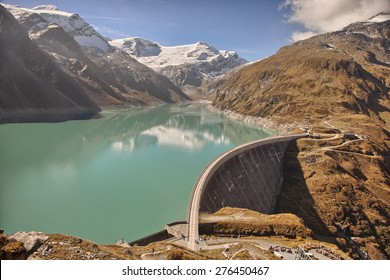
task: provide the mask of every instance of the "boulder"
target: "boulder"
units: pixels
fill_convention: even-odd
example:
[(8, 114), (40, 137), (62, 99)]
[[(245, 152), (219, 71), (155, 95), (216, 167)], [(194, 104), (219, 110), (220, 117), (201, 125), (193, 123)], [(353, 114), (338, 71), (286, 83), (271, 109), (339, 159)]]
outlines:
[(26, 248), (28, 254), (32, 254), (34, 252), (43, 244), (48, 240), (49, 236), (43, 233), (39, 232), (18, 232), (8, 237), (10, 238), (23, 243), (25, 248)]

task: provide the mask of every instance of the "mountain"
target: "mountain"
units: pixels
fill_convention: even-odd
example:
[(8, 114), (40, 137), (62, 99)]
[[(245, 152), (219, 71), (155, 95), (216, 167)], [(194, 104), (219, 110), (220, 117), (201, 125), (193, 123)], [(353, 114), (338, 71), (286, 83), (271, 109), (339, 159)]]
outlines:
[(16, 6), (8, 5), (4, 4), (7, 9), (20, 21), (24, 21), (28, 20), (29, 28), (29, 32), (33, 39), (37, 36), (36, 33), (46, 29), (51, 24), (55, 24), (62, 27), (64, 31), (71, 35), (79, 45), (93, 52), (100, 53), (108, 52), (113, 50), (104, 37), (99, 34), (96, 30), (85, 21), (77, 14), (69, 13), (59, 10), (56, 6), (50, 5), (43, 5), (30, 9), (23, 8)]
[(190, 100), (185, 94), (167, 78), (135, 60), (125, 53), (112, 47), (103, 36), (102, 36), (78, 15), (60, 11), (55, 6), (49, 5), (39, 6), (32, 9), (28, 9), (9, 5), (4, 5), (18, 21), (27, 28), (30, 36), (39, 46), (43, 50), (51, 56), (64, 71), (73, 77), (87, 95), (101, 108), (108, 108), (125, 107), (131, 105), (143, 105), (163, 103), (171, 103)]
[[(290, 147), (285, 160), (284, 183), (278, 201), (277, 211), (281, 213), (292, 213), (298, 215), (316, 235), (331, 238), (342, 248), (354, 247), (352, 254), (356, 254), (356, 247), (361, 248), (373, 258), (386, 259), (390, 258), (390, 100), (390, 14), (387, 10), (365, 21), (354, 23), (339, 31), (319, 35), (282, 48), (274, 55), (263, 60), (244, 67), (226, 76), (216, 84), (214, 106), (222, 110), (227, 110), (280, 124), (289, 124), (298, 131), (334, 133), (341, 135), (327, 140), (318, 138), (314, 141), (302, 139)], [(341, 241), (338, 229), (342, 228), (351, 239)], [(352, 141), (348, 139), (348, 132), (356, 133)]]
[(185, 92), (190, 94), (205, 81), (225, 74), (235, 67), (248, 63), (245, 59), (239, 57), (237, 53), (233, 51), (221, 51), (204, 42), (199, 42), (195, 44), (176, 46), (163, 46), (157, 43), (141, 38), (134, 37), (114, 40), (108, 42), (116, 48), (124, 51), (140, 62), (165, 75), (176, 85), (181, 87)]
[(45, 53), (30, 39), (27, 32), (4, 7), (0, 5), (0, 59), (1, 63), (0, 70), (0, 123), (6, 122), (25, 121), (60, 121), (75, 118), (82, 118), (89, 117), (97, 113), (99, 109), (84, 92), (77, 82), (75, 82), (71, 76), (66, 73)]
[(374, 23), (372, 19), (365, 22), (358, 22), (350, 25), (340, 31), (319, 35), (280, 49), (276, 54), (266, 59), (243, 68), (232, 75), (216, 89), (217, 96), (213, 104), (222, 109), (230, 109), (240, 113), (276, 119), (281, 116), (288, 121), (302, 121), (307, 118), (320, 120), (329, 115), (341, 114), (360, 113), (376, 119), (388, 129), (390, 124), (389, 103), (388, 95), (390, 82), (389, 77), (390, 58), (389, 39), (390, 25), (389, 21), (378, 22), (379, 14)]

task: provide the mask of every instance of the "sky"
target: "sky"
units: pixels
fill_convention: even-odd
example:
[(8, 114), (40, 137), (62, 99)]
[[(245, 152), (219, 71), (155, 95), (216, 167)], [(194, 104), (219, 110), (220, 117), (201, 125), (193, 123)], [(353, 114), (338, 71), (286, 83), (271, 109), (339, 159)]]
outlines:
[(77, 13), (103, 35), (115, 39), (127, 37), (142, 37), (166, 46), (190, 44), (200, 41), (206, 42), (221, 50), (236, 50), (240, 56), (250, 61), (254, 61), (264, 58), (273, 54), (281, 47), (317, 34), (338, 30), (353, 22), (360, 20), (365, 20), (383, 10), (390, 10), (390, 0), (112, 0), (108, 1), (97, 0), (1, 0), (5, 3), (29, 8), (45, 4), (51, 4), (66, 12)]

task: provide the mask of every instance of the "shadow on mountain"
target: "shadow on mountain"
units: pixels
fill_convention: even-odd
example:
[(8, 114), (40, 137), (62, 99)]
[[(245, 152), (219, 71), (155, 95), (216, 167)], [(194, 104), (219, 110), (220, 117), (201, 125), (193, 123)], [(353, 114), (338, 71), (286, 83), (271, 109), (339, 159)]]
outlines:
[(331, 242), (328, 237), (333, 237), (333, 235), (322, 220), (315, 209), (315, 203), (305, 182), (304, 174), (297, 156), (299, 152), (296, 141), (292, 141), (288, 147), (286, 153), (285, 158), (284, 171), (283, 169), (284, 179), (281, 191), (278, 198), (275, 213), (293, 213), (302, 219), (307, 227), (311, 229), (315, 235), (316, 239)]

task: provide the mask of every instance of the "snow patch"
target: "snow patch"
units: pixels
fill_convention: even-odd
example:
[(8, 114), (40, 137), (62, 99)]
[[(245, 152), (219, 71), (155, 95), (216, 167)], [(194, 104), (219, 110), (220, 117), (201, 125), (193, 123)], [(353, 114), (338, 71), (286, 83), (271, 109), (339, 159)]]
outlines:
[(387, 11), (384, 11), (369, 19), (368, 22), (371, 22), (378, 23), (390, 20), (390, 10), (385, 10)]
[(380, 15), (378, 16), (377, 16), (367, 21), (377, 23), (383, 22), (389, 20), (390, 20), (390, 15)]
[(328, 43), (328, 44), (325, 45), (325, 49), (328, 50), (333, 50), (335, 48), (334, 45)]
[(159, 44), (150, 41), (145, 39), (136, 37), (131, 37), (133, 38), (127, 38), (115, 40), (110, 41), (110, 44), (116, 48), (124, 50), (129, 54), (136, 57), (141, 57), (156, 56), (160, 54), (161, 50)]
[(74, 38), (76, 42), (80, 45), (87, 47), (93, 48), (97, 48), (104, 51), (109, 51), (110, 49), (106, 42), (97, 36), (96, 35), (88, 36), (82, 35), (84, 36), (75, 36)]

